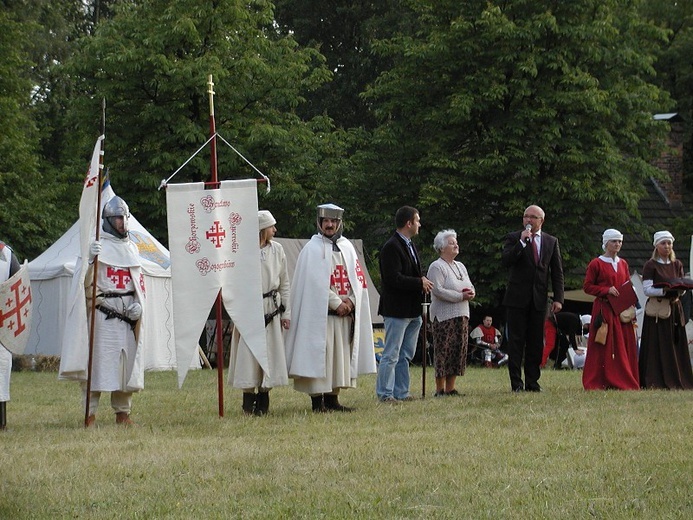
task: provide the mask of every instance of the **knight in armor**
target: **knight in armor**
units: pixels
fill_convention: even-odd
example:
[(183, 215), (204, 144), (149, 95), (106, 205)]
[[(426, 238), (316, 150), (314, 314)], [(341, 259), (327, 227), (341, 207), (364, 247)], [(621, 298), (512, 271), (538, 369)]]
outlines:
[(334, 411), (348, 412), (354, 410), (339, 403), (338, 396), (341, 389), (355, 387), (358, 375), (376, 372), (371, 319), (366, 279), (355, 249), (351, 242), (342, 236), (343, 209), (333, 204), (324, 204), (317, 207), (317, 232), (299, 253), (291, 288), (292, 324), (286, 339), (287, 364), (289, 368), (289, 377), (293, 378), (295, 390), (309, 394), (312, 404), (312, 409), (315, 413)]
[[(111, 405), (115, 413), (115, 424), (130, 426), (135, 424), (130, 417), (133, 393), (144, 388), (144, 367), (142, 326), (145, 289), (138, 248), (128, 235), (129, 208), (123, 199), (117, 196), (110, 199), (105, 205), (102, 212), (102, 239), (91, 242), (89, 250), (89, 265), (84, 280), (84, 286), (87, 310), (91, 311), (94, 279), (94, 266), (97, 266), (96, 279), (94, 333), (90, 404), (87, 426), (94, 426), (101, 392), (110, 392)], [(68, 373), (61, 358), (61, 378), (81, 380), (84, 398), (86, 399), (86, 372), (81, 372), (78, 377)], [(72, 341), (63, 344), (63, 357), (70, 359), (76, 356), (83, 358), (85, 351), (82, 347), (78, 355), (70, 351)], [(82, 366), (86, 368), (86, 360), (80, 359)]]
[(282, 330), (289, 329), (291, 316), (290, 305), (290, 285), (286, 255), (281, 244), (273, 240), (276, 230), (276, 221), (271, 212), (261, 209), (258, 213), (259, 231), (259, 259), (261, 268), (264, 314), (267, 350), (263, 353), (267, 359), (269, 370), (265, 372), (236, 327), (234, 329), (230, 348), (229, 371), (228, 382), (232, 386), (243, 390), (242, 410), (247, 415), (261, 416), (267, 414), (269, 409), (269, 393), (271, 388), (289, 384)]
[[(6, 408), (6, 404), (10, 399), (10, 380), (12, 365), (12, 353), (8, 350), (0, 342), (0, 430), (5, 430), (7, 421)], [(0, 283), (5, 282), (16, 273), (20, 269), (20, 265), (14, 253), (7, 245), (0, 241)]]

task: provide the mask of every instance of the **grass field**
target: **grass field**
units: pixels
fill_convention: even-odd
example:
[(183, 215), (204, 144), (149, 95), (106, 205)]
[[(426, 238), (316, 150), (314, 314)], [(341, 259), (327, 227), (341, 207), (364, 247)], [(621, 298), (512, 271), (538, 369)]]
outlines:
[[(21, 372), (12, 374), (12, 400), (8, 405), (8, 430), (0, 433), (0, 519), (109, 518), (238, 518), (249, 519), (302, 518), (372, 519), (543, 518), (664, 519), (693, 517), (693, 391), (583, 392), (579, 372), (547, 370), (542, 375), (543, 394), (510, 394), (506, 371), (470, 368), (457, 386), (463, 397), (432, 398), (433, 370), (427, 370), (428, 398), (409, 403), (381, 404), (374, 397), (375, 376), (359, 378), (359, 388), (343, 392), (341, 402), (358, 407), (355, 413), (312, 414), (308, 397), (288, 387), (272, 390), (269, 417), (244, 417), (240, 410), (240, 393), (225, 386), (225, 418), (217, 417), (216, 371), (191, 371), (182, 390), (178, 390), (174, 372), (147, 373), (145, 391), (134, 396), (133, 419), (142, 426), (135, 428), (116, 427), (105, 395), (101, 404), (97, 429), (84, 430), (78, 384), (58, 382), (54, 372)], [(414, 394), (421, 395), (421, 368), (412, 368)]]

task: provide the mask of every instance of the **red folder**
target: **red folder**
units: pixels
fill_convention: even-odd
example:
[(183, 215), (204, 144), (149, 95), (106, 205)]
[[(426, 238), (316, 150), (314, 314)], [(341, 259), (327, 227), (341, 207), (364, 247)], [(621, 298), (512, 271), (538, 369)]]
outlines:
[(685, 290), (693, 288), (693, 279), (687, 278), (677, 278), (655, 283), (654, 282), (653, 287), (658, 288), (663, 288), (666, 290)]
[(638, 301), (637, 295), (630, 280), (627, 280), (622, 286), (617, 288), (619, 292), (619, 296), (614, 296), (608, 293), (607, 297), (612, 308), (616, 314), (619, 314), (628, 308), (635, 305)]

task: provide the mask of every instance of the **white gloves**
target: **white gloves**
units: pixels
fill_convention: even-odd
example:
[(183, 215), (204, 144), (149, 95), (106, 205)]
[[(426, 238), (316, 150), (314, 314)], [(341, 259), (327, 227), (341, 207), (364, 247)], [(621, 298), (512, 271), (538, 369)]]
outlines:
[(135, 321), (139, 320), (142, 314), (142, 308), (140, 304), (136, 302), (132, 302), (125, 310), (125, 316), (129, 319)]
[(100, 241), (92, 241), (89, 247), (89, 263), (93, 262), (94, 258), (102, 252), (102, 245)]

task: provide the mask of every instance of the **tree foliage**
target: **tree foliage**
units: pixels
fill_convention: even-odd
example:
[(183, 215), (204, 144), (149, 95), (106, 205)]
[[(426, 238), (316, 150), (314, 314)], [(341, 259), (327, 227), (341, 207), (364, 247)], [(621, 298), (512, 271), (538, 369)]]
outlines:
[(53, 203), (52, 178), (40, 173), (37, 149), (38, 131), (33, 117), (30, 94), (32, 86), (30, 52), (31, 38), (38, 26), (21, 18), (22, 5), (16, 5), (0, 11), (0, 110), (0, 199), (2, 206), (0, 213), (1, 239), (10, 244), (20, 258), (32, 257), (40, 252), (50, 243), (46, 233), (55, 227), (52, 213)]
[[(667, 31), (667, 39), (656, 51), (657, 60), (655, 64), (657, 75), (654, 82), (670, 93), (676, 103), (673, 109), (680, 114), (687, 123), (685, 130), (684, 162), (686, 181), (689, 189), (693, 191), (693, 125), (689, 124), (693, 121), (693, 63), (691, 59), (693, 55), (693, 3), (677, 0), (650, 0), (641, 4), (640, 9), (641, 16)], [(690, 233), (690, 227), (686, 233)]]
[(409, 2), (418, 17), (417, 29), (377, 43), (377, 49), (395, 62), (364, 95), (373, 102), (380, 122), (370, 148), (357, 155), (362, 171), (378, 171), (377, 180), (360, 189), (384, 215), (392, 215), (399, 204), (419, 205), (426, 243), (441, 228), (456, 228), (461, 234), (462, 258), (482, 289), (480, 298), (488, 300), (504, 285), (505, 273), (498, 271), (502, 233), (520, 227), (522, 212), (528, 204), (540, 204), (547, 213), (545, 230), (560, 237), (567, 270), (585, 265), (596, 249), (588, 230), (593, 226), (630, 228), (630, 219), (635, 216), (643, 179), (655, 172), (648, 162), (663, 131), (652, 119), (652, 114), (670, 106), (666, 95), (651, 83), (653, 54), (664, 33), (641, 20), (630, 2), (579, 0), (571, 2), (534, 1), (491, 2), (481, 1), (422, 0)]
[[(106, 160), (116, 192), (122, 195), (156, 236), (166, 237), (164, 192), (156, 189), (209, 138), (208, 75), (214, 78), (216, 128), (220, 135), (272, 180), (273, 191), (260, 204), (281, 213), (280, 227), (296, 232), (306, 225), (304, 209), (313, 206), (328, 179), (321, 172), (332, 155), (341, 153), (329, 119), (321, 116), (305, 121), (295, 113), (305, 94), (330, 78), (319, 52), (299, 47), (291, 37), (277, 34), (269, 1), (220, 0), (213, 2), (147, 0), (116, 4), (114, 17), (99, 23), (93, 36), (84, 39), (69, 65), (70, 73), (80, 80), (79, 90), (89, 94), (76, 102), (72, 120), (82, 133), (97, 129), (101, 99), (107, 99)], [(256, 177), (255, 172), (234, 152), (221, 141), (217, 143), (219, 179)], [(204, 151), (191, 160), (172, 182), (210, 181), (209, 151)]]

